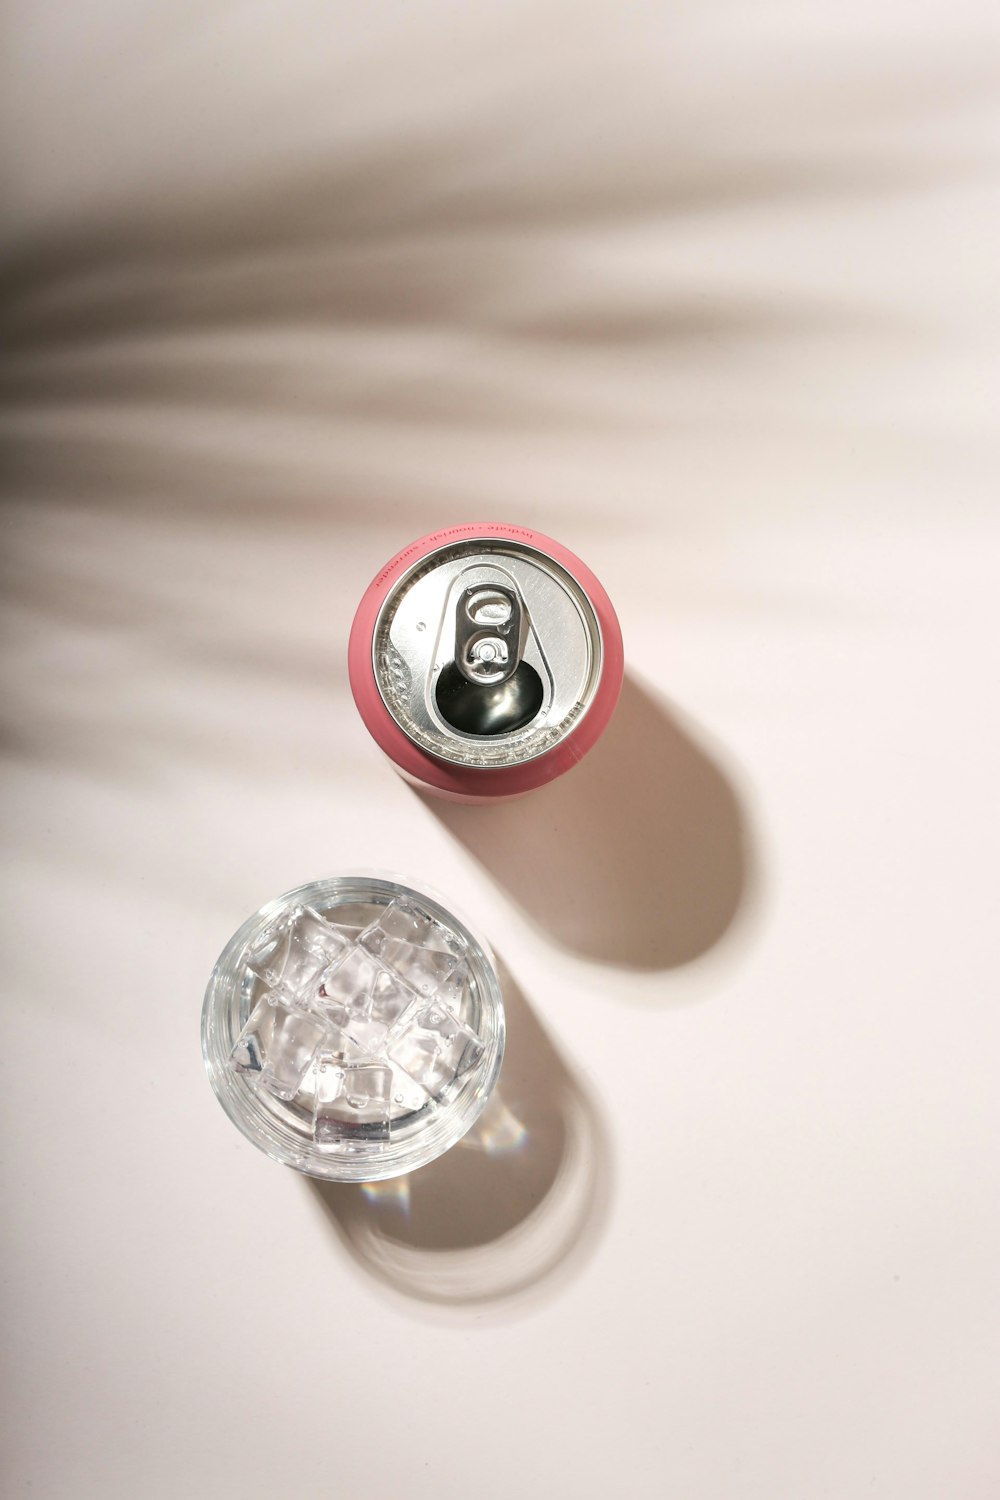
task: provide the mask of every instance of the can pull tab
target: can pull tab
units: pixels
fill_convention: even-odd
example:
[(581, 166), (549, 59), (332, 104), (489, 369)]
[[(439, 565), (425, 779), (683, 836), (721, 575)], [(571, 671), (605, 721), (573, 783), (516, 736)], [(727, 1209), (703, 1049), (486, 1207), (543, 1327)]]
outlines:
[(475, 585), (464, 590), (457, 603), (455, 629), (455, 661), (463, 677), (472, 684), (493, 686), (507, 682), (516, 672), (521, 662), (527, 638), (527, 618), (521, 602), (514, 590), (502, 585)]
[(535, 719), (543, 707), (544, 695), (542, 680), (533, 666), (523, 659), (529, 628), (527, 610), (515, 588), (498, 584), (468, 586), (457, 600), (455, 620), (455, 659), (444, 666), (438, 676), (435, 691), (437, 709), (446, 723), (463, 734), (485, 738), (514, 732)]

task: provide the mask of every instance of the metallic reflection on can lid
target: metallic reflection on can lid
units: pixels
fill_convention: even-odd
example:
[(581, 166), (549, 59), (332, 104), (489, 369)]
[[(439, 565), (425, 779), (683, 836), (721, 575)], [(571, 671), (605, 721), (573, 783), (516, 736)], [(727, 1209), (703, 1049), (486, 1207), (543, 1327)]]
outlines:
[(409, 739), (432, 756), (462, 767), (499, 769), (533, 760), (554, 748), (575, 729), (593, 701), (601, 675), (602, 639), (596, 612), (584, 589), (568, 571), (541, 551), (520, 543), (493, 538), (471, 539), (443, 547), (423, 559), (403, 576), (384, 601), (376, 623), (372, 648), (376, 684), (386, 708)]

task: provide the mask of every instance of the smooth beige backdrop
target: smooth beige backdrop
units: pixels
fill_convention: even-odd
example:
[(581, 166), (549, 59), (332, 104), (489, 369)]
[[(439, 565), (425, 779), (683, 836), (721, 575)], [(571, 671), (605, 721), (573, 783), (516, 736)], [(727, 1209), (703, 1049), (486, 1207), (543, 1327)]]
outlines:
[[(594, 1500), (992, 1500), (1000, 1491), (998, 808), (998, 27), (987, 0), (808, 3), (153, 3), (10, 0), (0, 69), (3, 514), (4, 1492), (40, 1500), (269, 1500), (276, 1496)], [(394, 868), (451, 896), (492, 939), (505, 967), (512, 1040), (499, 1098), (475, 1136), (426, 1173), (376, 1192), (322, 1190), (266, 1161), (226, 1122), (205, 1081), (197, 1044), (201, 993), (217, 951), (250, 910), (292, 884), (356, 866)], [(355, 601), (383, 560), (422, 531), (473, 518), (508, 519), (552, 532), (588, 560), (619, 604), (630, 667), (620, 715), (591, 761), (560, 785), (505, 810), (430, 806), (394, 777), (359, 726), (343, 658)]]

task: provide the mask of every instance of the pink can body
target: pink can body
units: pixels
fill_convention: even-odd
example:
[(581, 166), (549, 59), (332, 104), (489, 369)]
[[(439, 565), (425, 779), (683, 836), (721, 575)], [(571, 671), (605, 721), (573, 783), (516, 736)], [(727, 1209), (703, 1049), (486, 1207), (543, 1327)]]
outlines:
[[(554, 539), (526, 528), (495, 523), (453, 526), (423, 537), (402, 550), (382, 568), (363, 596), (353, 621), (348, 650), (349, 679), (357, 708), (370, 734), (406, 780), (430, 793), (453, 801), (483, 803), (519, 796), (557, 778), (577, 764), (597, 742), (611, 718), (621, 690), (624, 662), (621, 630), (611, 602), (599, 581), (580, 559)], [(503, 768), (462, 767), (434, 757), (413, 742), (392, 717), (379, 691), (373, 660), (373, 640), (378, 616), (385, 600), (400, 578), (428, 555), (455, 542), (479, 539), (508, 541), (534, 548), (562, 566), (586, 592), (601, 627), (603, 650), (600, 679), (593, 699), (578, 725), (555, 746), (531, 760)]]

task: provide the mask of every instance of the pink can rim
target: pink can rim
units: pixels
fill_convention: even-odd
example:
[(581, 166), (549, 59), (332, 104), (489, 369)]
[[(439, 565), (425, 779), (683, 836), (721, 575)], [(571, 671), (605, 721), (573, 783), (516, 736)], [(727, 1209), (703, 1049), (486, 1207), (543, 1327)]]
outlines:
[[(447, 797), (487, 799), (517, 795), (551, 782), (581, 760), (603, 734), (618, 701), (624, 672), (624, 654), (620, 625), (608, 595), (594, 574), (575, 554), (549, 536), (525, 527), (490, 522), (454, 526), (423, 536), (402, 549), (379, 571), (360, 601), (351, 629), (348, 651), (349, 680), (357, 708), (371, 736), (405, 776)], [(518, 766), (491, 769), (454, 766), (433, 757), (412, 742), (390, 714), (379, 692), (372, 657), (372, 642), (378, 614), (387, 595), (400, 576), (431, 553), (452, 542), (479, 538), (518, 541), (545, 553), (569, 572), (588, 594), (603, 635), (603, 660), (598, 686), (590, 706), (577, 727), (550, 751)]]

